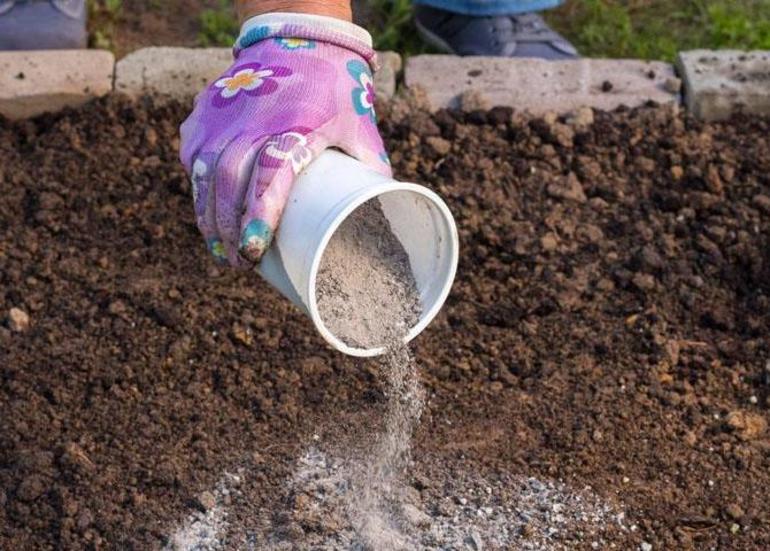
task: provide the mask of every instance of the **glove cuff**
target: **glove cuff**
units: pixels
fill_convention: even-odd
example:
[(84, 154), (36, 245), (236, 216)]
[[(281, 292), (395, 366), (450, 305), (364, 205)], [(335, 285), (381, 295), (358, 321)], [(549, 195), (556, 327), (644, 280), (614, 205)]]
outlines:
[(250, 18), (243, 23), (239, 36), (234, 46), (234, 54), (236, 58), (241, 51), (261, 41), (273, 38), (313, 40), (332, 44), (353, 51), (365, 59), (374, 71), (376, 63), (376, 57), (371, 36), (365, 29), (350, 22), (331, 17), (309, 14), (276, 12), (259, 15)]

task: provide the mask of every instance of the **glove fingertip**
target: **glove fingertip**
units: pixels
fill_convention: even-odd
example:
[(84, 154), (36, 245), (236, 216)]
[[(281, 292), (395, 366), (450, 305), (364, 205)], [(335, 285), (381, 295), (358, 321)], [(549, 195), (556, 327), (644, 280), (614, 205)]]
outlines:
[(211, 238), (207, 240), (207, 246), (210, 252), (217, 263), (222, 265), (227, 264), (227, 260), (226, 250), (223, 242), (218, 238)]
[(252, 219), (244, 228), (242, 232), (239, 250), (239, 254), (248, 261), (256, 263), (260, 260), (272, 242), (273, 236), (273, 231), (265, 221), (258, 219)]

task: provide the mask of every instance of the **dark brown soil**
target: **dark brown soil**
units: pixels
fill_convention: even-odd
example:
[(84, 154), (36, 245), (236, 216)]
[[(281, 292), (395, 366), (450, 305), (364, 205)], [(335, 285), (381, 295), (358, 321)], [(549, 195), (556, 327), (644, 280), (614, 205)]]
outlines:
[[(655, 549), (767, 549), (770, 544), (770, 414), (770, 122), (751, 118), (707, 126), (653, 108), (597, 115), (594, 125), (578, 131), (559, 122), (513, 118), (503, 109), (464, 115), (418, 113), (403, 123), (382, 122), (398, 178), (426, 183), (446, 197), (460, 227), (462, 253), (457, 282), (443, 312), (414, 345), (430, 399), (415, 441), (414, 487), (430, 516), (441, 517), (446, 493), (446, 479), (479, 476), (503, 486), (510, 477), (530, 477), (592, 492), (626, 514), (623, 527), (606, 526), (602, 541), (629, 550), (648, 542)], [(208, 492), (229, 472), (243, 473), (231, 518), (232, 541), (258, 524), (255, 517), (281, 509), (287, 480), (314, 433), (320, 442), (340, 441), (366, 430), (383, 406), (382, 386), (373, 363), (350, 359), (329, 350), (307, 320), (253, 275), (213, 266), (194, 226), (187, 179), (177, 160), (177, 127), (185, 110), (106, 100), (63, 115), (14, 124), (0, 122), (0, 505), (0, 549), (156, 549), (165, 544), (178, 523), (194, 510), (210, 507)], [(29, 327), (7, 318), (13, 307), (29, 314)], [(572, 533), (569, 548), (590, 548), (591, 540)], [(508, 490), (505, 506), (517, 508), (516, 495)], [(293, 528), (310, 533), (319, 528), (311, 523)]]

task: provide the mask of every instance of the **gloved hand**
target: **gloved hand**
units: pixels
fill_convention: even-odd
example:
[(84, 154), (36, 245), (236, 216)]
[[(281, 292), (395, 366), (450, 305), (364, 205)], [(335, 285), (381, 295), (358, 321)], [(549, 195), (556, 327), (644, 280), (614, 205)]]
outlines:
[(194, 110), (181, 127), (181, 159), (191, 177), (197, 222), (210, 250), (217, 259), (238, 266), (247, 266), (259, 260), (271, 243), (293, 182), (302, 169), (326, 148), (336, 147), (384, 174), (390, 175), (390, 166), (376, 126), (373, 79), (370, 66), (374, 58), (369, 33), (351, 23), (327, 17), (276, 13), (254, 17), (245, 23), (235, 47), (233, 66), (198, 96)]

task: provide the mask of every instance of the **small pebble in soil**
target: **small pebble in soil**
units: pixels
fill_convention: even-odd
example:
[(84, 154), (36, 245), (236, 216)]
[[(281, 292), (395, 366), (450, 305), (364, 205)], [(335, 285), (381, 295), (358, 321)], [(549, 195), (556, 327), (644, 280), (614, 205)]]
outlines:
[(556, 236), (550, 232), (541, 238), (540, 244), (544, 252), (551, 252), (555, 250), (558, 246), (558, 242)]
[(736, 503), (731, 503), (725, 507), (725, 512), (727, 516), (736, 521), (741, 519), (744, 515), (744, 510)]
[(697, 442), (697, 435), (692, 431), (687, 431), (683, 437), (683, 441), (690, 447), (694, 447)]
[(470, 548), (474, 551), (483, 551), (484, 546), (483, 541), (481, 537), (476, 530), (473, 530), (466, 540), (466, 542)]
[(402, 506), (402, 512), (405, 518), (412, 526), (421, 527), (428, 527), (431, 523), (431, 517), (410, 503), (407, 503)]
[(24, 332), (28, 330), (30, 325), (30, 319), (27, 313), (19, 308), (14, 307), (10, 309), (8, 316), (8, 325), (11, 330), (17, 332)]
[(216, 506), (216, 498), (210, 491), (205, 491), (198, 495), (196, 501), (196, 505), (204, 512), (208, 511), (212, 509)]

